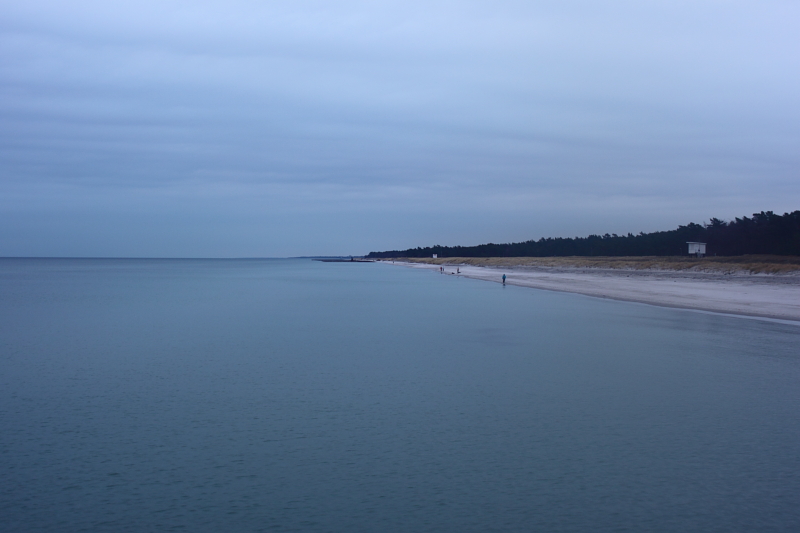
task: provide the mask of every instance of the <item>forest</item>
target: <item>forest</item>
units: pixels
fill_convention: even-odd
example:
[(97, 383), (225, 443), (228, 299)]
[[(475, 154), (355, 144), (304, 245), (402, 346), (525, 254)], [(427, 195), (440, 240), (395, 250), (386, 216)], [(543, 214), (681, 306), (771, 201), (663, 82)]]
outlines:
[(399, 251), (370, 252), (366, 258), (431, 257), (433, 253), (441, 257), (540, 257), (563, 256), (664, 256), (687, 255), (687, 242), (707, 242), (707, 255), (733, 256), (751, 254), (800, 255), (800, 210), (782, 215), (775, 214), (771, 211), (762, 212), (729, 221), (713, 218), (706, 224), (690, 223), (672, 230), (623, 235), (609, 234), (570, 238), (543, 238), (516, 243), (500, 244), (489, 243), (475, 246), (428, 246)]

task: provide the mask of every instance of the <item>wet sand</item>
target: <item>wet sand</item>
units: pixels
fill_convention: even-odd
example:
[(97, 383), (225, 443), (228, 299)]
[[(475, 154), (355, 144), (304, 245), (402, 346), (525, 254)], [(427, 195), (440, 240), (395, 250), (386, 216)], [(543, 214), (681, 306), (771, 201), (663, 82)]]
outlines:
[[(577, 293), (590, 296), (643, 303), (660, 306), (700, 310), (746, 316), (796, 321), (800, 324), (800, 276), (793, 274), (728, 274), (696, 272), (639, 270), (525, 267), (497, 268), (464, 265), (445, 265), (445, 274), (501, 283), (503, 274), (507, 275), (506, 284), (541, 289)], [(395, 261), (395, 265), (438, 271), (441, 265)]]

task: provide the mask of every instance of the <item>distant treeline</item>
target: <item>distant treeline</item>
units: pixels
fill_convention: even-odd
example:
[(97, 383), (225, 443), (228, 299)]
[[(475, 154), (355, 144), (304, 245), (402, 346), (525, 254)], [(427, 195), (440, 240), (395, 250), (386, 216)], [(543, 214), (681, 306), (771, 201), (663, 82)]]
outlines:
[(734, 255), (755, 254), (800, 255), (800, 211), (778, 215), (770, 211), (762, 212), (728, 222), (713, 217), (707, 224), (689, 223), (674, 230), (624, 235), (610, 234), (571, 238), (544, 238), (519, 243), (503, 244), (490, 243), (476, 246), (435, 246), (397, 251), (373, 252), (368, 254), (367, 258), (413, 257), (431, 257), (433, 253), (441, 257), (534, 257), (567, 256), (666, 256), (687, 254), (687, 242), (707, 242), (707, 255)]

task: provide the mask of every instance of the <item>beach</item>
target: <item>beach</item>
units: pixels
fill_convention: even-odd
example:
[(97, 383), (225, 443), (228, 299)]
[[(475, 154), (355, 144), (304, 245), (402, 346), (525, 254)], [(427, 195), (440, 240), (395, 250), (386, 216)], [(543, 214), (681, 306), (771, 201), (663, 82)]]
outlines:
[(407, 261), (395, 260), (393, 264), (437, 271), (443, 266), (445, 274), (500, 283), (505, 273), (506, 284), (548, 290), (576, 293), (594, 297), (636, 302), (667, 307), (690, 309), (744, 316), (796, 321), (800, 324), (800, 277), (797, 273), (779, 274), (753, 274), (740, 271), (718, 271), (594, 268), (562, 266), (478, 266), (440, 260), (436, 262)]

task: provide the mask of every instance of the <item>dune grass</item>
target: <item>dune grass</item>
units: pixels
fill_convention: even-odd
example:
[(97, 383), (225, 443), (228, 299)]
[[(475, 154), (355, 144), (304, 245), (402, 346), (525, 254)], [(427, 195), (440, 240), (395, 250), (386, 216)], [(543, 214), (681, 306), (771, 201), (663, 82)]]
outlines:
[(489, 267), (568, 268), (586, 268), (636, 270), (656, 270), (701, 272), (735, 274), (790, 274), (800, 272), (800, 256), (745, 255), (741, 256), (709, 257), (701, 258), (686, 256), (601, 257), (501, 257), (479, 258), (396, 258), (403, 261), (442, 265), (467, 265)]

